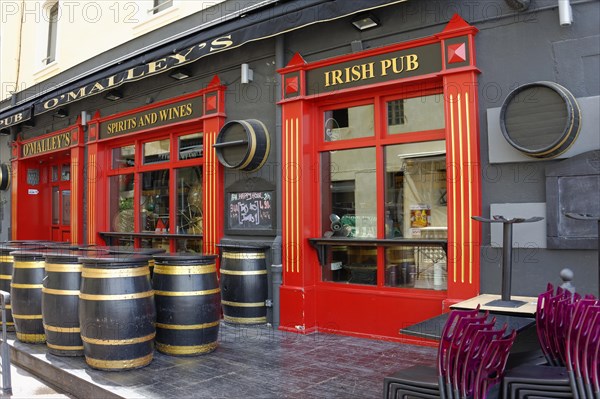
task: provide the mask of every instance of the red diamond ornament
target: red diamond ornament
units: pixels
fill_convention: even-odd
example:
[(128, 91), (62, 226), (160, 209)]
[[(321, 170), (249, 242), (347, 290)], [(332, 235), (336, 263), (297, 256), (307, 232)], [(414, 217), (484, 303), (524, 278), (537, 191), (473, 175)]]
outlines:
[(452, 44), (448, 45), (448, 64), (462, 62), (466, 61), (466, 43), (458, 43), (456, 44)]

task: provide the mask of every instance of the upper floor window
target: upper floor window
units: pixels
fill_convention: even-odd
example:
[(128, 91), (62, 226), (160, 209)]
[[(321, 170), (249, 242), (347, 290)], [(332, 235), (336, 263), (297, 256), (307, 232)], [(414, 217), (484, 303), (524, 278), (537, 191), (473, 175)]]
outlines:
[(154, 14), (156, 14), (172, 6), (173, 4), (173, 0), (154, 0), (153, 3), (153, 8), (148, 11), (150, 11)]
[(49, 64), (55, 61), (56, 57), (57, 35), (58, 16), (59, 12), (58, 5), (57, 1), (49, 10), (48, 17), (48, 30), (47, 43), (46, 56), (43, 61), (45, 65)]

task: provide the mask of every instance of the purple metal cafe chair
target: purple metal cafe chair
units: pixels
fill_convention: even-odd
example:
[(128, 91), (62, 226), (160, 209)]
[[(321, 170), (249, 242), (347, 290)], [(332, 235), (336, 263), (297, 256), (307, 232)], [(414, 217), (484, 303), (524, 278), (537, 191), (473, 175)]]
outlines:
[(588, 397), (593, 398), (600, 398), (600, 391), (595, 391), (594, 382), (594, 371), (596, 374), (596, 381), (598, 378), (598, 369), (594, 370), (594, 363), (597, 366), (600, 361), (598, 357), (598, 349), (600, 346), (600, 312), (594, 312), (589, 333), (583, 348), (583, 355), (582, 353), (583, 362), (581, 369), (582, 380), (583, 386)]
[(383, 396), (385, 398), (402, 398), (406, 397), (427, 398), (436, 398), (445, 397), (444, 384), (440, 385), (440, 371), (445, 370), (446, 357), (453, 341), (458, 337), (462, 337), (464, 333), (463, 329), (470, 324), (461, 320), (468, 319), (472, 319), (471, 322), (482, 324), (487, 316), (487, 313), (482, 317), (477, 309), (471, 310), (454, 310), (450, 312), (442, 330), (440, 342), (438, 347), (437, 366), (431, 366), (417, 365), (400, 371), (390, 376), (385, 377)]
[[(474, 391), (474, 384), (476, 376), (484, 354), (490, 343), (495, 339), (501, 339), (505, 334), (507, 326), (505, 324), (501, 330), (481, 330), (477, 332), (468, 350), (468, 353), (462, 364), (462, 372), (454, 374), (456, 378), (454, 382), (455, 390), (455, 397), (460, 398), (466, 398), (473, 397)], [(460, 381), (457, 380), (460, 376)]]
[(512, 333), (508, 338), (492, 340), (485, 350), (473, 384), (474, 388), (473, 398), (482, 399), (486, 399), (490, 388), (501, 383), (509, 353), (516, 337), (516, 332), (514, 329)]
[(591, 299), (583, 299), (576, 305), (573, 317), (571, 321), (570, 332), (566, 342), (567, 350), (567, 361), (566, 365), (573, 394), (575, 399), (588, 397), (584, 381), (585, 378), (583, 373), (584, 365), (587, 361), (587, 352), (585, 352), (585, 346), (592, 331), (593, 324), (596, 320), (596, 316), (600, 311), (599, 302)]

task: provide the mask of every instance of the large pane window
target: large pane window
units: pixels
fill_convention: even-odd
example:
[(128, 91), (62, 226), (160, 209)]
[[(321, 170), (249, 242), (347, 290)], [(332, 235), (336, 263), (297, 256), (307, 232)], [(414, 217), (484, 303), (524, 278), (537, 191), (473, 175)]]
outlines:
[[(386, 184), (385, 199), (385, 238), (434, 239), (447, 237), (447, 200), (445, 142), (441, 141), (425, 142), (393, 145), (385, 147), (385, 180)], [(445, 289), (447, 269), (445, 252), (439, 247), (415, 247), (400, 246), (386, 248), (385, 285), (392, 286), (431, 289)]]
[(111, 176), (109, 179), (109, 203), (111, 227), (111, 231), (118, 232), (134, 232), (134, 208), (133, 204), (134, 192), (134, 174), (126, 174), (124, 175)]
[(125, 168), (135, 166), (135, 145), (128, 145), (122, 147), (114, 148), (112, 151), (112, 169), (118, 169)]
[[(373, 238), (377, 237), (376, 178), (376, 153), (374, 148), (366, 148), (327, 152), (322, 154), (324, 189), (323, 187), (324, 209), (324, 226), (328, 230), (344, 237), (367, 238)], [(327, 281), (341, 281), (360, 284), (376, 284), (377, 266), (377, 249), (372, 247), (342, 247), (336, 248), (336, 254), (339, 259), (334, 260), (329, 270), (336, 273), (326, 273), (323, 278)]]
[(148, 142), (143, 144), (143, 164), (150, 164), (162, 162), (166, 162), (170, 160), (170, 140), (168, 139), (163, 140)]
[(46, 65), (51, 63), (55, 61), (56, 57), (58, 22), (58, 17), (59, 11), (57, 2), (49, 9), (48, 14), (48, 32), (47, 43), (46, 56), (43, 61)]

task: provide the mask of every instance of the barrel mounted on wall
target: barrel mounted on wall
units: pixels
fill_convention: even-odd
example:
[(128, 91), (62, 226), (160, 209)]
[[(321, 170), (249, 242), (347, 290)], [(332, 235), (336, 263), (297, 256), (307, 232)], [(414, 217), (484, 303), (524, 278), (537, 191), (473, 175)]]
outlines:
[(565, 88), (554, 82), (541, 81), (523, 85), (510, 92), (500, 110), (500, 126), (503, 134), (508, 143), (517, 150), (530, 157), (541, 159), (549, 159), (557, 157), (569, 149), (576, 140), (580, 130), (581, 122), (581, 112), (574, 96)]
[(227, 168), (240, 170), (250, 172), (255, 171), (261, 168), (267, 160), (270, 150), (270, 139), (269, 134), (265, 126), (261, 121), (253, 119), (246, 120), (236, 120), (228, 122), (222, 127), (213, 146), (216, 150), (216, 154), (220, 163)]
[(9, 166), (6, 164), (0, 164), (0, 191), (7, 191), (10, 186), (11, 177), (10, 173), (11, 173)]

